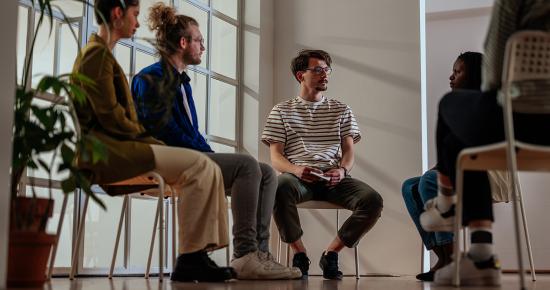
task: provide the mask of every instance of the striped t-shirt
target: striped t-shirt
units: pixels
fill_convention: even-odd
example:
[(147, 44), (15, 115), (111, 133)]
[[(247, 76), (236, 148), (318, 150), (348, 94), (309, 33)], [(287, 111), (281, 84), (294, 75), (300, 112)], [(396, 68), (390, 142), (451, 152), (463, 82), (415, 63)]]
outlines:
[(265, 144), (278, 143), (284, 143), (284, 155), (292, 164), (323, 169), (338, 167), (341, 159), (341, 142), (346, 136), (351, 136), (356, 144), (361, 138), (361, 134), (354, 116), (350, 108), (346, 105), (336, 100), (323, 97), (321, 101), (315, 102), (306, 101), (300, 97), (283, 102), (275, 106), (268, 117), (261, 139)]

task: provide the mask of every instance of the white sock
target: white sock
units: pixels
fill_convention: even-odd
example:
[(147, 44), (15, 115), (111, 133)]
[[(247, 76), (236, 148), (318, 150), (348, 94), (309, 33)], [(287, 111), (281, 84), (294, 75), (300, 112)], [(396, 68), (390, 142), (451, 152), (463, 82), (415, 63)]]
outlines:
[(486, 261), (490, 259), (493, 255), (493, 246), (492, 231), (491, 227), (476, 227), (474, 228), (470, 227), (470, 236), (471, 246), (468, 253), (472, 260), (476, 262)]

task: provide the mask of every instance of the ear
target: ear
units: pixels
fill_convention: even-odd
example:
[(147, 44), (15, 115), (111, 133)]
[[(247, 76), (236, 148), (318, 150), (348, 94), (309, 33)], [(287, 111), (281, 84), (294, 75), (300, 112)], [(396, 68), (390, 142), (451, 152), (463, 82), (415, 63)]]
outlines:
[(296, 79), (301, 83), (303, 80), (303, 74), (304, 72), (302, 71), (298, 71), (295, 75)]
[(115, 8), (111, 10), (111, 19), (114, 20), (121, 19), (119, 18), (123, 17), (124, 13), (123, 9), (120, 7), (115, 7)]
[(181, 49), (185, 49), (189, 43), (185, 37), (181, 37), (179, 43), (179, 48)]

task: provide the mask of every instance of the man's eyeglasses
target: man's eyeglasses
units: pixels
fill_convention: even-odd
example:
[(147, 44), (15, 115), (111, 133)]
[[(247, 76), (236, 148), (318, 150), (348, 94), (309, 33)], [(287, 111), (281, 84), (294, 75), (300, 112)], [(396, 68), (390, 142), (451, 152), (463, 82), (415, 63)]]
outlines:
[(189, 37), (188, 40), (189, 41), (194, 41), (199, 42), (203, 47), (204, 45), (204, 39), (201, 37), (197, 38), (193, 38)]
[(323, 67), (318, 66), (311, 68), (307, 68), (304, 70), (309, 70), (315, 73), (316, 74), (321, 74), (323, 72), (328, 75), (330, 75), (332, 71), (332, 68), (327, 66), (328, 67)]

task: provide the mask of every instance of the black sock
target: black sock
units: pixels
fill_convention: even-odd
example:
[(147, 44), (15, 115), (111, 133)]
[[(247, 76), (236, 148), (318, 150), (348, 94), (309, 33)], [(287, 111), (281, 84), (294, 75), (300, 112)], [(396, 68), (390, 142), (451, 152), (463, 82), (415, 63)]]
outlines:
[(493, 256), (493, 242), (492, 233), (490, 228), (470, 228), (471, 231), (470, 235), (471, 245), (469, 252), (469, 256), (476, 262), (485, 261), (489, 259)]

